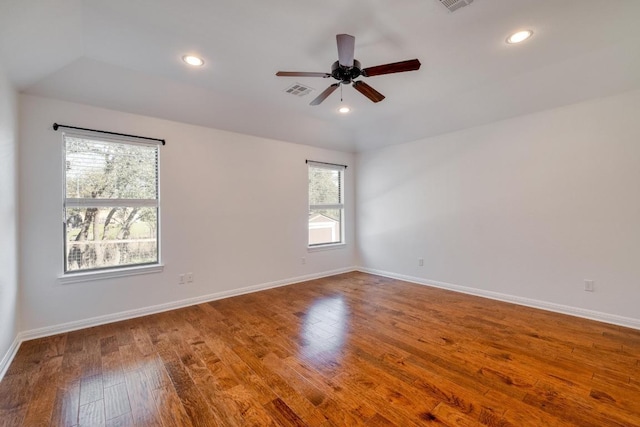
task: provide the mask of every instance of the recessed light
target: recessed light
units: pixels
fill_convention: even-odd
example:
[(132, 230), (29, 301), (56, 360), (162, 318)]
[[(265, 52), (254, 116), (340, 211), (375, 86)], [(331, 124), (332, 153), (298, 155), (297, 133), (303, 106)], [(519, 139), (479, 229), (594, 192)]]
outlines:
[(505, 40), (509, 44), (515, 44), (520, 43), (528, 39), (533, 35), (533, 31), (529, 30), (523, 30), (512, 34)]
[(192, 66), (201, 66), (204, 64), (204, 60), (196, 56), (190, 55), (184, 55), (182, 58), (183, 61), (188, 64)]
[(349, 113), (351, 111), (349, 107), (344, 106), (344, 107), (339, 108), (339, 110), (338, 111), (343, 114)]

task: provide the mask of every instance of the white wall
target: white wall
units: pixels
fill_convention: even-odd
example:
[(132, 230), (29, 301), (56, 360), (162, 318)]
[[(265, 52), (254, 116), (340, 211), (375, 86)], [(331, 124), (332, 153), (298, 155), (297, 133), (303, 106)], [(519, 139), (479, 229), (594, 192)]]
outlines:
[[(638, 243), (640, 239), (640, 143), (640, 92), (631, 92), (437, 137), (358, 154), (355, 168), (353, 155), (25, 95), (20, 97), (20, 272), (22, 311), (21, 332), (272, 282), (349, 268), (358, 261), (366, 268), (529, 299), (640, 320)], [(166, 138), (168, 143), (161, 151), (163, 273), (63, 285), (57, 280), (62, 271), (61, 212), (61, 134), (50, 129), (53, 122)], [(306, 198), (306, 158), (348, 164), (346, 178), (348, 245), (343, 249), (307, 253)], [(10, 218), (1, 221), (3, 239), (1, 244), (2, 314), (1, 351), (9, 346), (16, 333), (17, 289), (15, 238), (10, 238), (16, 225), (15, 194), (15, 113), (10, 89), (5, 81), (0, 86), (3, 103), (0, 110), (2, 167), (0, 213)], [(194, 272), (195, 283), (177, 286), (178, 273)], [(596, 281), (596, 293), (583, 292), (583, 279)], [(354, 225), (358, 227), (358, 246), (354, 245)], [(419, 256), (425, 259), (424, 267), (416, 266)], [(262, 226), (266, 218), (272, 227)]]
[[(43, 98), (22, 95), (20, 105), (20, 204), (21, 274), (23, 289), (23, 330), (27, 331), (226, 291), (348, 268), (355, 265), (353, 175), (350, 167), (346, 173), (347, 246), (341, 249), (307, 252), (307, 159), (353, 165), (355, 155), (216, 130)], [(52, 122), (76, 126), (164, 138), (168, 144), (161, 148), (161, 243), (164, 271), (160, 273), (71, 284), (59, 284), (63, 258), (61, 222), (62, 208), (62, 134), (51, 129)], [(178, 273), (193, 272), (195, 280), (193, 284), (177, 285)]]
[[(640, 323), (640, 94), (636, 91), (499, 122), (485, 126), (359, 154), (356, 167), (357, 219), (360, 263), (365, 267), (427, 281), (439, 281), (443, 286), (456, 285), (532, 300), (633, 319)], [(595, 280), (596, 291), (588, 294), (584, 289), (584, 279)], [(424, 258), (424, 267), (417, 267), (419, 257)]]
[(17, 96), (0, 67), (0, 378), (2, 375), (3, 361), (8, 359), (11, 345), (16, 337), (19, 329), (18, 276), (17, 241), (18, 225), (17, 202), (17, 163), (18, 139)]

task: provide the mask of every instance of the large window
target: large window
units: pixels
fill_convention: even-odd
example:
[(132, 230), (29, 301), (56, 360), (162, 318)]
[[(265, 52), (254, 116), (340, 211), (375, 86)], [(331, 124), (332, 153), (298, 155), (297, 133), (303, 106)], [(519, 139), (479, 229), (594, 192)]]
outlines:
[(309, 189), (309, 214), (308, 223), (309, 227), (308, 242), (309, 247), (316, 246), (344, 243), (344, 178), (345, 166), (307, 161), (308, 167)]
[(65, 133), (63, 137), (64, 145), (64, 273), (79, 272), (154, 264), (159, 263), (159, 211), (158, 170), (159, 148), (157, 144), (146, 144), (131, 140), (113, 139), (80, 134)]

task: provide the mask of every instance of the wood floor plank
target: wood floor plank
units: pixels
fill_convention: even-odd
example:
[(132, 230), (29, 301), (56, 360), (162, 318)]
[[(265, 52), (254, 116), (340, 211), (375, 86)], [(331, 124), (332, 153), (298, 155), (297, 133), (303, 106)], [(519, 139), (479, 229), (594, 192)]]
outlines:
[(113, 418), (117, 418), (132, 411), (130, 405), (126, 385), (123, 383), (120, 383), (104, 388), (104, 394), (105, 416), (106, 420), (109, 420)]
[(463, 427), (475, 427), (479, 425), (476, 420), (442, 402), (435, 407), (425, 419), (425, 421), (433, 421), (433, 425), (436, 421), (443, 425)]
[(290, 368), (284, 361), (274, 354), (271, 353), (262, 358), (262, 361), (267, 368), (271, 370), (290, 385), (295, 391), (297, 393), (302, 396), (313, 405), (316, 406), (320, 405), (326, 397), (323, 391), (316, 387), (293, 369)]
[(287, 427), (306, 427), (307, 425), (288, 405), (279, 398), (277, 398), (265, 405), (266, 407), (274, 417), (274, 418), (279, 425)]
[(398, 426), (385, 418), (381, 415), (379, 414), (375, 414), (366, 424), (367, 427), (398, 427)]
[(338, 425), (358, 425), (367, 421), (376, 414), (375, 409), (366, 401), (351, 390), (344, 387), (344, 384), (339, 385), (332, 379), (328, 379), (323, 376), (309, 364), (294, 357), (290, 357), (284, 361), (289, 366), (317, 388), (323, 391), (326, 397), (319, 406), (327, 417)]
[[(426, 405), (420, 404), (414, 408), (408, 409), (413, 403), (408, 397), (406, 391), (405, 393), (392, 389), (363, 372), (344, 372), (332, 380), (337, 383), (339, 387), (347, 389), (353, 394), (359, 396), (363, 400), (368, 402), (377, 412), (381, 416), (400, 426), (414, 426), (419, 425), (419, 414), (430, 411), (434, 405), (432, 401), (429, 400)], [(409, 409), (412, 413), (407, 412)]]
[[(258, 373), (251, 369), (228, 345), (218, 338), (205, 338), (205, 341), (208, 345), (220, 358), (222, 362), (222, 370), (227, 368), (231, 370), (235, 376), (235, 378), (249, 390), (253, 390), (256, 394), (256, 398), (262, 406), (277, 398), (277, 394), (267, 384), (264, 379), (260, 377)], [(222, 379), (228, 377), (225, 373)]]
[(82, 378), (80, 382), (80, 404), (81, 406), (91, 402), (103, 399), (104, 391), (103, 383), (101, 374)]
[(54, 408), (59, 380), (59, 374), (62, 363), (62, 356), (59, 355), (52, 358), (47, 359), (41, 368), (38, 381), (34, 385), (34, 394), (30, 401), (23, 423), (27, 425), (36, 427), (41, 426), (49, 426)]
[(51, 426), (70, 427), (76, 426), (78, 422), (80, 386), (79, 382), (75, 382), (63, 387), (59, 387), (56, 391), (56, 399), (50, 424)]
[(102, 399), (96, 400), (80, 406), (79, 411), (79, 420), (78, 427), (99, 427), (104, 426), (106, 422), (104, 408), (104, 403)]
[(144, 424), (136, 424), (133, 419), (131, 413), (127, 413), (118, 417), (110, 419), (106, 421), (106, 427), (133, 427), (142, 425)]
[(75, 353), (80, 352), (84, 350), (84, 341), (86, 333), (86, 330), (76, 330), (66, 334), (67, 338), (65, 344), (64, 354), (66, 355), (70, 353)]
[(0, 427), (7, 427), (20, 426), (25, 425), (23, 422), (28, 406), (24, 405), (11, 409), (0, 409)]
[(139, 425), (153, 427), (158, 427), (162, 425), (155, 403), (153, 394), (146, 376), (142, 369), (133, 371), (131, 370), (125, 372), (125, 383), (131, 409), (131, 415), (134, 425)]
[(84, 348), (83, 355), (84, 359), (82, 363), (83, 371), (83, 376), (89, 377), (92, 376), (101, 375), (102, 371), (101, 349), (100, 338), (96, 332), (97, 328), (91, 328), (89, 333), (84, 337)]
[(172, 386), (172, 384), (164, 364), (160, 358), (159, 354), (155, 354), (152, 358), (144, 358), (140, 366), (144, 372), (149, 382), (150, 389), (160, 389)]
[(609, 426), (640, 427), (640, 331), (357, 272), (352, 272), (58, 335), (23, 342), (0, 385), (0, 427), (35, 426), (230, 426), (304, 426), (325, 427), (362, 426), (507, 426), (528, 427)]
[[(258, 358), (247, 349), (240, 347), (235, 347), (234, 352), (275, 391), (279, 398), (273, 400), (268, 407), (273, 410), (278, 410), (286, 407), (288, 412), (290, 410), (295, 412), (297, 417), (302, 419), (311, 425), (321, 425), (326, 419), (317, 408), (302, 396), (296, 392), (296, 390), (282, 378), (262, 363), (262, 360)], [(279, 407), (281, 400), (283, 403), (283, 407)]]
[(193, 424), (184, 407), (183, 406), (180, 398), (172, 386), (169, 386), (156, 389), (152, 392), (159, 418), (162, 422), (163, 426), (168, 427), (193, 427)]
[(235, 421), (238, 426), (257, 427), (267, 427), (276, 426), (275, 422), (269, 415), (264, 406), (259, 404), (259, 401), (254, 394), (242, 385), (239, 385), (230, 389), (226, 390), (219, 395), (224, 401), (224, 406), (231, 410), (229, 415), (222, 419), (222, 425)]
[(216, 423), (220, 424), (226, 421), (230, 425), (236, 425), (238, 426), (242, 424), (238, 402), (230, 397), (228, 393), (229, 387), (218, 382), (214, 374), (200, 360), (200, 363), (193, 363), (186, 367), (195, 385), (200, 391), (202, 397), (208, 406), (212, 414), (212, 418)]
[(215, 419), (213, 411), (208, 406), (184, 366), (178, 359), (165, 361), (165, 366), (185, 410), (193, 425), (197, 427), (211, 426), (215, 425)]
[(102, 367), (101, 369), (104, 389), (124, 382), (124, 378), (120, 353), (117, 346), (116, 349), (107, 353), (102, 355)]
[(146, 356), (154, 354), (155, 352), (148, 330), (139, 324), (136, 324), (130, 328), (133, 339), (133, 343), (123, 345), (123, 347), (129, 345), (134, 345), (137, 350), (142, 356)]
[(118, 351), (118, 341), (116, 336), (113, 335), (108, 337), (100, 339), (100, 345), (101, 355), (104, 356), (112, 352)]
[(38, 374), (33, 372), (30, 376), (28, 373), (16, 373), (19, 371), (15, 369), (12, 375), (6, 374), (0, 385), (0, 410), (11, 411), (17, 411), (20, 407), (26, 411), (33, 392), (33, 387), (38, 378)]

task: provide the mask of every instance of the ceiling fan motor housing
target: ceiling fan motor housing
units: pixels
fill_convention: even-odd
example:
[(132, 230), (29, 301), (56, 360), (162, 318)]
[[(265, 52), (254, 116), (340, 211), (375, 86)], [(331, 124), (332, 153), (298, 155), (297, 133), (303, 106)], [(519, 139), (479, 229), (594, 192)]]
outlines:
[(361, 65), (359, 61), (354, 59), (353, 67), (348, 67), (340, 65), (339, 61), (333, 62), (331, 74), (333, 78), (342, 82), (343, 83), (348, 84), (361, 75)]

